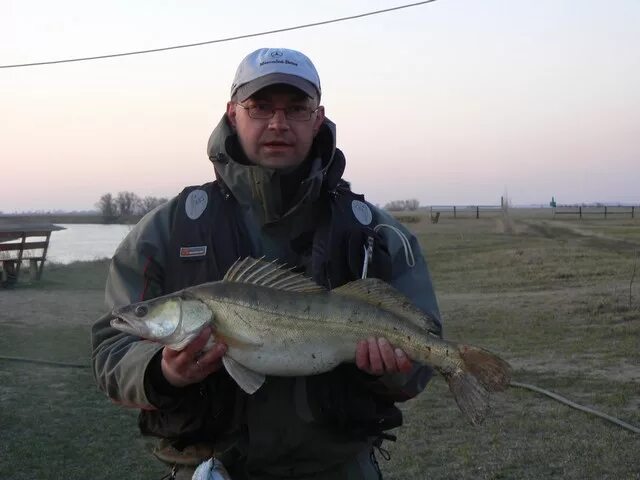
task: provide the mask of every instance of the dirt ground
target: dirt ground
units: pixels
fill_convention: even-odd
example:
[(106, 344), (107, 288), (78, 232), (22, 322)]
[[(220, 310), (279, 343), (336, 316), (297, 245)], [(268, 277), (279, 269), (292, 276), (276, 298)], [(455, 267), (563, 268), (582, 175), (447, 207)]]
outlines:
[(149, 454), (149, 446), (137, 433), (136, 420), (137, 412), (112, 405), (104, 394), (96, 388), (90, 368), (90, 331), (92, 323), (103, 313), (103, 292), (107, 261), (66, 266), (46, 265), (42, 282), (29, 283), (27, 274), (13, 289), (0, 289), (0, 380), (0, 478), (13, 480), (40, 479), (61, 479), (160, 478), (167, 470)]

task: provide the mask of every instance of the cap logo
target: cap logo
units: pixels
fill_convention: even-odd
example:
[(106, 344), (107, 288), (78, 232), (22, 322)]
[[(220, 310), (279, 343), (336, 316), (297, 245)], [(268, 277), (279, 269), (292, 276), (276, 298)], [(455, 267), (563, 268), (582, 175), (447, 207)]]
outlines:
[(298, 66), (298, 63), (291, 61), (287, 59), (283, 60), (277, 59), (277, 56), (275, 60), (273, 60), (261, 61), (259, 65), (262, 66), (269, 64), (286, 64), (296, 66)]
[(273, 57), (281, 57), (283, 56), (283, 52), (280, 50), (273, 50), (270, 55)]
[(358, 200), (353, 200), (351, 205), (353, 213), (357, 220), (363, 225), (368, 225), (372, 222), (373, 216), (369, 206), (365, 203)]
[(186, 199), (185, 204), (185, 211), (187, 215), (191, 220), (195, 220), (199, 218), (207, 207), (208, 200), (208, 196), (205, 191), (200, 189), (196, 189), (189, 193)]

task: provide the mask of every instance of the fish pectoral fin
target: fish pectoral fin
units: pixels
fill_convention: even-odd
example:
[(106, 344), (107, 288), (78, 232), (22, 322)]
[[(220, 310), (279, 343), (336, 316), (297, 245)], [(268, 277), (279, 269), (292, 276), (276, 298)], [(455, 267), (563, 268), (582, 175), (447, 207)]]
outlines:
[(253, 394), (261, 387), (265, 380), (265, 375), (254, 371), (237, 362), (225, 354), (222, 360), (225, 367), (228, 373), (245, 392), (249, 394)]

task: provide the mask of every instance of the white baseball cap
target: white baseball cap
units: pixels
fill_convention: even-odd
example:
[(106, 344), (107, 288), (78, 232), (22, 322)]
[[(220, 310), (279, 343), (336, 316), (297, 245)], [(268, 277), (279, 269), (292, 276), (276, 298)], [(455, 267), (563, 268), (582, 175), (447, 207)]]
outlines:
[(286, 84), (297, 88), (310, 97), (320, 99), (321, 89), (319, 76), (311, 60), (302, 53), (295, 50), (280, 48), (264, 48), (255, 51), (245, 57), (238, 67), (231, 88), (231, 96), (241, 101), (245, 100), (263, 88), (276, 84)]

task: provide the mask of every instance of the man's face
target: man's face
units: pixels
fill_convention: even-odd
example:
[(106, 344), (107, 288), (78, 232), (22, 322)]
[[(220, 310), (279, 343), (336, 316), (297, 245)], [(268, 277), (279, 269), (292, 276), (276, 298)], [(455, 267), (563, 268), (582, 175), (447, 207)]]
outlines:
[[(227, 105), (227, 115), (238, 136), (241, 145), (248, 159), (254, 164), (277, 169), (296, 167), (306, 159), (314, 139), (324, 119), (324, 108), (317, 105), (317, 101), (308, 97), (296, 88), (279, 86), (264, 88), (251, 97), (241, 102), (230, 101)], [(292, 120), (286, 117), (284, 109), (307, 109), (313, 112), (309, 120)], [(251, 118), (248, 108), (257, 107), (265, 112), (272, 106), (276, 113), (270, 118), (263, 119)]]

